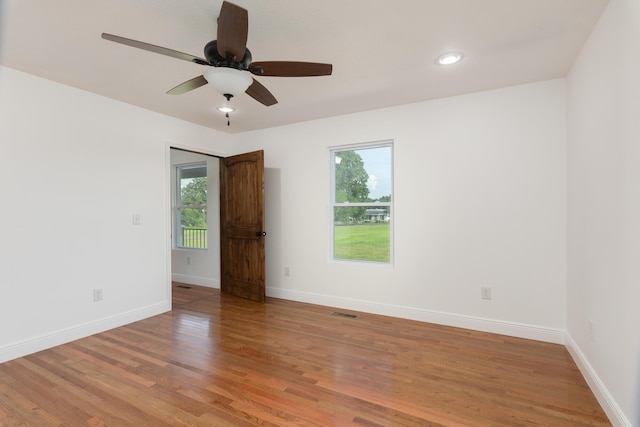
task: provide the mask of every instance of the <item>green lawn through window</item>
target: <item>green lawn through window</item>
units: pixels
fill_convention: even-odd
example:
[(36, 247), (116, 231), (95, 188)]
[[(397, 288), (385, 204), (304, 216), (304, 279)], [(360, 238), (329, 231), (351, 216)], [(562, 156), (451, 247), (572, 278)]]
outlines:
[(358, 260), (380, 262), (390, 262), (390, 227), (389, 223), (372, 223), (374, 224), (350, 225), (338, 225), (334, 226), (334, 259), (340, 259)]

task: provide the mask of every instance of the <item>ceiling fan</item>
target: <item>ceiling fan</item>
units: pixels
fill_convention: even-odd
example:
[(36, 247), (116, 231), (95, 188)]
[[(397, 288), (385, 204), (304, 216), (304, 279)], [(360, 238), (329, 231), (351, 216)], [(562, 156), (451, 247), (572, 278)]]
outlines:
[(181, 94), (211, 83), (228, 101), (235, 95), (244, 92), (265, 106), (271, 106), (278, 102), (268, 89), (248, 74), (260, 76), (299, 77), (332, 75), (332, 64), (289, 61), (266, 61), (252, 62), (251, 52), (246, 47), (248, 32), (248, 14), (247, 10), (224, 0), (218, 17), (217, 40), (210, 41), (204, 48), (205, 59), (163, 47), (106, 33), (101, 34), (103, 39), (199, 64), (209, 66), (203, 74), (180, 84), (167, 92), (169, 94)]

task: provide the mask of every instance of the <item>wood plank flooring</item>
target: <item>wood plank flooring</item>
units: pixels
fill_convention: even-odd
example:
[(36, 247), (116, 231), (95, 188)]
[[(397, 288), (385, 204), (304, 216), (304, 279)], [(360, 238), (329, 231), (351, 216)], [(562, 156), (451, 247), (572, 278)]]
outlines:
[(174, 308), (171, 312), (18, 359), (0, 365), (0, 426), (368, 426), (611, 426), (564, 346), (362, 313), (355, 319), (333, 316), (331, 308), (269, 298), (264, 305), (220, 294), (218, 290), (174, 284)]

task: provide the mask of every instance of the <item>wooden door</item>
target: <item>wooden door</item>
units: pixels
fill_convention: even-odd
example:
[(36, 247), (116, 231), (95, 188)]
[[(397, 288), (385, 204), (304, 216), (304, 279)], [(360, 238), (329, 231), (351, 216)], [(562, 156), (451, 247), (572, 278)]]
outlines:
[(265, 259), (264, 202), (264, 165), (263, 150), (221, 159), (220, 167), (221, 275), (221, 292), (260, 302), (265, 301)]

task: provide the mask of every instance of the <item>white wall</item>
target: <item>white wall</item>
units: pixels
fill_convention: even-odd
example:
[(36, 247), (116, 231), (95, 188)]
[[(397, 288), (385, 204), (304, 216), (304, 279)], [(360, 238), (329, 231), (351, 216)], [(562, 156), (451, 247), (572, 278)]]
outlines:
[[(233, 136), (235, 152), (265, 149), (265, 167), (278, 171), (280, 208), (280, 218), (267, 218), (267, 244), (280, 250), (268, 262), (267, 295), (499, 332), (556, 342), (564, 342), (566, 279), (566, 145), (564, 79), (541, 83), (332, 118), (242, 134)], [(395, 266), (329, 262), (329, 146), (394, 139), (395, 185)], [(493, 291), (492, 301), (480, 300), (480, 287), (489, 286)], [(291, 267), (291, 277), (283, 277), (284, 265)], [(267, 181), (266, 204), (273, 190)], [(281, 230), (280, 234), (269, 233), (272, 228)]]
[[(169, 141), (192, 147), (214, 147), (223, 152), (229, 151), (229, 138), (224, 134), (42, 79), (0, 66), (0, 192), (2, 199), (0, 254), (0, 362), (115, 326), (165, 311), (170, 308), (169, 265)], [(92, 302), (92, 291), (95, 287), (103, 289), (104, 301)], [(134, 212), (141, 215), (141, 226), (131, 225)]]
[[(207, 162), (207, 224), (208, 228), (207, 239), (207, 249), (199, 249), (179, 248), (175, 246), (175, 238), (172, 244), (172, 280), (184, 283), (216, 288), (220, 288), (220, 233), (219, 176), (219, 158), (191, 152), (172, 149), (171, 154), (172, 169), (171, 174), (172, 206), (175, 205), (175, 192), (176, 188), (175, 165), (203, 162)], [(173, 236), (176, 232), (176, 223), (172, 220)]]
[(568, 323), (569, 347), (615, 425), (640, 426), (640, 299), (640, 3), (636, 0), (611, 0), (573, 67), (567, 79), (568, 126), (568, 224)]

